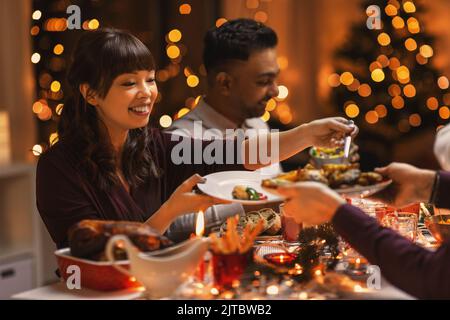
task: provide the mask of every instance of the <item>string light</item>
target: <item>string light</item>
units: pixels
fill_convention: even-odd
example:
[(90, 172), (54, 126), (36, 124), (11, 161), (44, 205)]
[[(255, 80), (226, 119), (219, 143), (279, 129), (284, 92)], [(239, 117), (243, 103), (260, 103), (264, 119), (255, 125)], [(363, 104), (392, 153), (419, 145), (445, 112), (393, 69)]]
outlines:
[(348, 87), (347, 85), (348, 90), (353, 91), (351, 92), (357, 91), (360, 87), (361, 85), (358, 79), (354, 79), (354, 80)]
[(386, 33), (382, 33), (378, 35), (377, 39), (380, 45), (385, 46), (389, 45), (391, 41), (390, 36)]
[(392, 101), (392, 106), (396, 109), (402, 109), (404, 106), (404, 99), (400, 96), (396, 96), (392, 99), (391, 103)]
[(391, 84), (393, 85), (390, 85), (388, 89), (388, 93), (393, 97), (397, 96), (401, 94), (401, 90), (400, 86), (396, 84)]
[(54, 47), (53, 51), (55, 55), (61, 55), (64, 51), (64, 46), (62, 44), (58, 44)]
[(443, 107), (439, 108), (439, 116), (444, 120), (446, 120), (450, 118), (450, 109), (446, 106), (441, 106)]
[(170, 31), (168, 35), (169, 40), (174, 43), (178, 42), (182, 39), (182, 35), (181, 31), (177, 29), (174, 29)]
[(358, 106), (352, 102), (345, 107), (345, 111), (346, 115), (350, 118), (355, 118), (359, 115), (360, 111)]
[(428, 59), (424, 57), (419, 53), (416, 56), (416, 61), (421, 65), (423, 65), (427, 63), (428, 61)]
[(440, 89), (445, 90), (449, 88), (449, 79), (447, 77), (443, 76), (442, 76), (440, 77), (439, 77), (437, 82)]
[(385, 79), (385, 75), (382, 69), (375, 69), (371, 74), (372, 79), (376, 82), (381, 82)]
[(270, 113), (267, 111), (265, 111), (264, 115), (260, 118), (265, 122), (269, 121), (270, 117)]
[(197, 87), (199, 83), (199, 79), (198, 77), (194, 75), (190, 75), (189, 77), (188, 75), (186, 82), (187, 80), (187, 85), (192, 88)]
[(411, 98), (415, 96), (416, 94), (416, 88), (411, 84), (407, 84), (403, 89), (404, 95), (409, 98)]
[(179, 11), (181, 15), (188, 15), (190, 14), (192, 9), (190, 5), (186, 3), (181, 5), (180, 4)]
[(51, 146), (55, 144), (57, 141), (58, 143), (59, 137), (57, 132), (54, 133), (52, 133), (49, 138), (49, 142)]
[(165, 115), (161, 116), (161, 117), (159, 122), (161, 127), (166, 128), (170, 127), (172, 124), (172, 118), (168, 115)]
[(179, 110), (177, 114), (178, 118), (182, 118), (185, 115), (190, 112), (190, 109), (188, 108), (183, 108)]
[(334, 73), (330, 75), (327, 80), (328, 80), (328, 82), (329, 86), (333, 87), (337, 87), (341, 84), (340, 80), (340, 76), (336, 73)]
[(399, 80), (405, 80), (409, 79), (410, 75), (409, 69), (405, 66), (401, 66), (396, 70), (396, 74)]
[(375, 107), (375, 111), (378, 115), (379, 118), (383, 118), (387, 116), (387, 109), (384, 105), (380, 104)]
[(438, 98), (433, 97), (429, 97), (431, 98), (428, 98), (426, 104), (428, 108), (428, 109), (433, 110), (437, 110), (439, 105), (439, 103), (437, 99)]
[(56, 93), (57, 92), (61, 89), (61, 85), (59, 81), (53, 81), (51, 84), (50, 89), (51, 91)]
[(403, 3), (403, 8), (406, 13), (414, 13), (416, 10), (416, 8), (413, 2), (409, 1), (407, 1)]
[(417, 19), (413, 17), (412, 17), (408, 19), (407, 22), (408, 31), (413, 34), (416, 34), (420, 32), (420, 27), (419, 23)]
[(401, 29), (404, 28), (405, 24), (404, 20), (401, 17), (397, 16), (392, 19), (392, 23), (393, 27), (397, 29)]
[(370, 86), (367, 84), (362, 84), (358, 89), (358, 94), (363, 97), (367, 97), (371, 95), (372, 91)]
[(32, 152), (34, 156), (40, 156), (42, 154), (43, 150), (42, 146), (38, 144), (37, 144), (32, 147)]
[(422, 121), (421, 116), (417, 113), (415, 113), (409, 116), (409, 124), (413, 127), (419, 127), (421, 125)]
[(44, 107), (42, 102), (41, 101), (37, 101), (33, 104), (32, 109), (33, 113), (38, 114), (42, 112), (43, 111), (43, 107)]
[(180, 55), (180, 49), (175, 45), (170, 45), (169, 47), (168, 45), (166, 52), (168, 57), (172, 59), (175, 59), (179, 57)]
[(39, 20), (42, 16), (42, 12), (39, 10), (35, 10), (32, 15), (32, 19), (35, 20)]
[(88, 22), (88, 28), (91, 30), (95, 30), (99, 28), (100, 24), (98, 20), (97, 19), (93, 19)]
[(220, 19), (217, 19), (215, 24), (217, 28), (218, 28), (223, 25), (223, 24), (227, 22), (227, 19), (223, 18), (218, 18)]
[(405, 42), (405, 46), (408, 51), (413, 51), (417, 49), (417, 42), (412, 38), (408, 38)]
[(268, 20), (268, 16), (266, 12), (262, 11), (259, 11), (255, 13), (254, 18), (257, 21), (262, 23), (266, 23)]
[(370, 124), (374, 124), (378, 122), (379, 119), (378, 114), (376, 111), (370, 110), (372, 111), (368, 111), (365, 116), (366, 121)]
[(61, 115), (64, 105), (62, 104), (58, 104), (55, 109), (56, 114), (59, 116)]
[(353, 82), (354, 78), (351, 72), (345, 72), (341, 74), (340, 79), (341, 83), (346, 86), (351, 84)]
[(388, 16), (393, 16), (397, 15), (398, 11), (396, 7), (391, 4), (389, 4), (385, 7), (385, 11)]
[(422, 45), (420, 48), (420, 54), (425, 58), (430, 58), (432, 57), (434, 53), (432, 47), (428, 45)]
[(276, 109), (277, 105), (277, 102), (273, 99), (271, 99), (267, 102), (265, 110), (270, 112)]
[(283, 85), (279, 86), (278, 87), (279, 93), (277, 97), (278, 100), (283, 100), (287, 98), (289, 94), (289, 91), (287, 87)]
[(33, 36), (35, 36), (39, 34), (40, 30), (39, 26), (33, 26), (30, 31), (30, 34)]
[(31, 57), (31, 62), (34, 64), (40, 63), (39, 62), (41, 59), (41, 55), (38, 53), (33, 53), (33, 55)]

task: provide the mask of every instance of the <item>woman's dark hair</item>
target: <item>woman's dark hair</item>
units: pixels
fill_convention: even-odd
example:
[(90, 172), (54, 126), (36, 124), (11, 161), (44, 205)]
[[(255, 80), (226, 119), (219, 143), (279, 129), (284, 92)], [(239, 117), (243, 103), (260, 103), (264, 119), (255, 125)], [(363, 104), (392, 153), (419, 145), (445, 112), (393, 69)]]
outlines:
[(267, 49), (276, 47), (278, 42), (278, 38), (274, 30), (259, 22), (249, 19), (237, 19), (228, 21), (218, 28), (214, 28), (208, 31), (204, 39), (204, 44), (203, 59), (206, 70), (210, 73), (218, 72), (226, 63), (232, 60), (240, 60), (247, 61), (252, 53), (259, 50)]
[[(113, 29), (101, 29), (94, 31), (87, 31), (80, 38), (73, 53), (71, 65), (68, 71), (67, 79), (72, 91), (71, 97), (65, 102), (58, 128), (59, 140), (68, 144), (80, 159), (80, 164), (85, 172), (101, 190), (106, 190), (120, 183), (116, 170), (118, 161), (105, 126), (98, 116), (96, 108), (88, 103), (80, 92), (80, 84), (88, 84), (90, 89), (103, 98), (106, 96), (115, 78), (121, 74), (142, 70), (154, 70), (155, 66), (153, 58), (149, 50), (142, 42), (132, 35), (124, 31)], [(120, 161), (123, 174), (129, 185), (135, 187), (145, 182), (152, 176), (158, 176), (159, 170), (150, 151), (149, 145), (153, 143), (149, 126), (130, 130), (126, 141), (123, 147)]]

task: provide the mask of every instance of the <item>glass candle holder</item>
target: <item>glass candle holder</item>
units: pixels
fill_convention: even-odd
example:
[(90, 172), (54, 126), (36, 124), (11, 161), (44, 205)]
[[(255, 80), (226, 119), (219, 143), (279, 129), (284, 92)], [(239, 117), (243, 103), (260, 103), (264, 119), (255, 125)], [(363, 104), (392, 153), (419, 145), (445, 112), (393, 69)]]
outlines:
[(212, 258), (212, 264), (214, 280), (214, 284), (219, 287), (224, 288), (230, 288), (234, 282), (240, 279), (244, 273), (247, 267), (253, 258), (253, 250), (249, 250), (248, 252), (242, 254), (238, 253), (232, 254), (221, 254), (213, 253)]
[(272, 253), (264, 255), (264, 259), (268, 261), (269, 263), (274, 264), (280, 266), (286, 266), (290, 264), (295, 260), (296, 256), (296, 255), (292, 253), (282, 252), (278, 252), (276, 253)]

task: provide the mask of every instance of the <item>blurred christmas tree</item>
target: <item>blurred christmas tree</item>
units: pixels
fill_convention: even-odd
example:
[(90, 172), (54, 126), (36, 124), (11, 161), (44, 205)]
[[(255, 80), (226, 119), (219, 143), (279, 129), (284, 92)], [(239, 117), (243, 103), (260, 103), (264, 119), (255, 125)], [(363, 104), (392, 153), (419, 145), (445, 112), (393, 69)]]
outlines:
[(331, 98), (334, 106), (338, 107), (340, 112), (353, 119), (362, 130), (358, 141), (366, 156), (365, 167), (372, 167), (392, 161), (392, 156), (395, 145), (427, 130), (435, 130), (449, 121), (450, 109), (446, 106), (450, 105), (449, 80), (432, 67), (434, 38), (425, 32), (425, 28), (419, 21), (420, 14), (424, 9), (424, 5), (411, 0), (398, 1), (394, 0), (363, 0), (361, 13), (365, 20), (370, 16), (368, 22), (362, 22), (352, 28), (348, 41), (335, 54), (335, 72), (328, 79), (329, 85), (333, 87)]

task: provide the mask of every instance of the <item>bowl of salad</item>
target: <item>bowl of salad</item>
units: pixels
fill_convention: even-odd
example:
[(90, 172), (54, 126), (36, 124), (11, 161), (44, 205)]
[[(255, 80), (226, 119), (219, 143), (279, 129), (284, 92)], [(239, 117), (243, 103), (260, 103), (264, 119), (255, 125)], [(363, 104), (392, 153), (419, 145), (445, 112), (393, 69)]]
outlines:
[(342, 147), (330, 148), (312, 147), (309, 152), (311, 159), (311, 163), (317, 168), (321, 168), (325, 165), (330, 164), (344, 164), (349, 161), (344, 157), (344, 150)]

